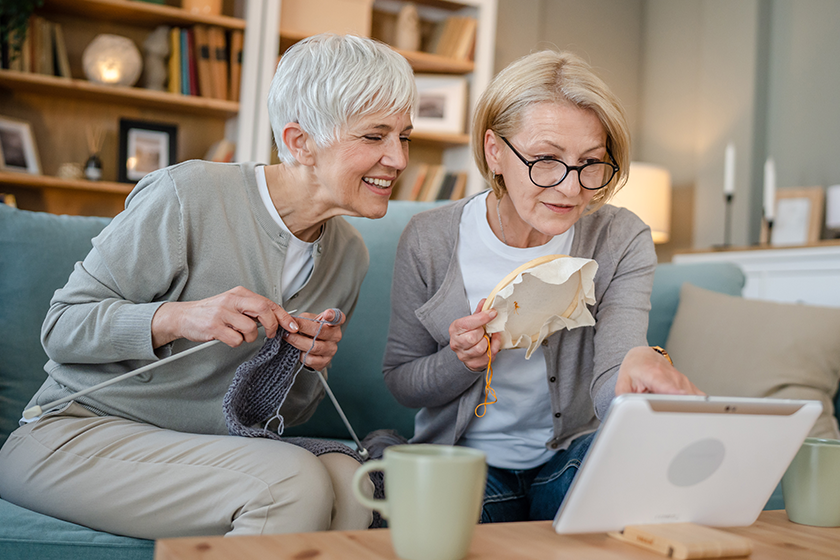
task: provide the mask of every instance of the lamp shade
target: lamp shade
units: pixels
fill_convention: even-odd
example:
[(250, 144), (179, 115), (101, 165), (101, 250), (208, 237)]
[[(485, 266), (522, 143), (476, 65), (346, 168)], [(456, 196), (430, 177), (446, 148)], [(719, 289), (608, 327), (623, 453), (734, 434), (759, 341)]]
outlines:
[(654, 243), (664, 243), (668, 241), (670, 236), (671, 214), (671, 182), (670, 173), (663, 167), (651, 164), (639, 162), (631, 162), (628, 180), (624, 187), (616, 193), (609, 203), (615, 206), (626, 208), (634, 213), (646, 224), (651, 228), (652, 236)]

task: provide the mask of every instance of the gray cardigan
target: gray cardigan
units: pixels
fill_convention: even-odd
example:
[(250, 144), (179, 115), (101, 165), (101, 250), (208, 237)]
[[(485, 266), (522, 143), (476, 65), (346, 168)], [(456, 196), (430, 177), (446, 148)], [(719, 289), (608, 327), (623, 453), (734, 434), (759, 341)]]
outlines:
[[(182, 338), (155, 350), (151, 340), (151, 319), (160, 305), (168, 301), (194, 301), (216, 295), (240, 285), (292, 309), (317, 313), (334, 306), (351, 315), (370, 259), (360, 234), (342, 218), (329, 219), (315, 248), (314, 269), (306, 285), (287, 302), (281, 301), (280, 284), (290, 235), (275, 222), (261, 200), (255, 176), (255, 164), (218, 164), (191, 160), (147, 175), (128, 196), (125, 209), (93, 241), (93, 248), (82, 263), (77, 263), (65, 287), (56, 291), (42, 328), (42, 342), (50, 360), (45, 367), (49, 377), (28, 406), (43, 404), (199, 344)], [(254, 357), (264, 340), (258, 340), (232, 349), (223, 343), (77, 399), (79, 403), (93, 411), (191, 433), (227, 434), (221, 403), (238, 365)], [(281, 410), (288, 425), (300, 423), (310, 416), (324, 393), (315, 373), (304, 367)]]
[[(475, 417), (474, 410), (483, 397), (484, 372), (475, 373), (466, 368), (449, 346), (449, 325), (456, 319), (471, 314), (456, 253), (461, 215), (467, 200), (417, 214), (408, 224), (399, 242), (392, 287), (390, 327), (383, 368), (386, 384), (400, 404), (421, 410), (417, 413), (426, 429), (414, 434), (412, 442), (456, 444)], [(595, 259), (599, 267), (595, 279), (595, 304), (590, 310), (597, 321), (595, 326), (559, 331), (543, 343), (553, 420), (553, 437), (545, 444), (551, 449), (565, 449), (574, 438), (596, 429), (612, 398), (620, 364), (631, 347), (645, 346), (654, 270), (657, 262), (649, 228), (630, 211), (607, 205), (592, 214), (584, 216), (577, 222), (570, 256)]]

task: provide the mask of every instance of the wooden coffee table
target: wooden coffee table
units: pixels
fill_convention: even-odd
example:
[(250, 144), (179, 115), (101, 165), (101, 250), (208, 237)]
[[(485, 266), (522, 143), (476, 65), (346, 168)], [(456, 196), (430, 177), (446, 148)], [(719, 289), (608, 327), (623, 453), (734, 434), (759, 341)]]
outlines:
[[(220, 537), (164, 539), (156, 542), (155, 560), (309, 560), (397, 560), (386, 528), (364, 531), (343, 531), (245, 537)], [(605, 534), (559, 535), (555, 533), (549, 521), (477, 525), (467, 560), (492, 559), (500, 560), (533, 558), (543, 560), (660, 559), (664, 557), (612, 538)], [(840, 528), (818, 528), (791, 523), (783, 510), (763, 512), (751, 527), (724, 529), (729, 532), (750, 538), (753, 543), (752, 560), (837, 560), (840, 556)]]

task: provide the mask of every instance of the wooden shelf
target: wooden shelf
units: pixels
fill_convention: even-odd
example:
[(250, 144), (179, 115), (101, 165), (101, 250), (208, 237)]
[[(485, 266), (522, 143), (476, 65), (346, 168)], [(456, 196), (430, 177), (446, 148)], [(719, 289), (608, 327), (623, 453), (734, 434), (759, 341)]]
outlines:
[(98, 19), (114, 21), (129, 21), (133, 24), (153, 26), (164, 24), (185, 26), (199, 23), (222, 27), (228, 29), (235, 29), (244, 30), (246, 26), (245, 20), (226, 16), (209, 16), (190, 13), (180, 8), (134, 0), (45, 0), (43, 8), (49, 11), (77, 15), (83, 15)]
[(0, 171), (0, 185), (5, 185), (28, 188), (42, 189), (46, 188), (53, 189), (72, 190), (125, 195), (129, 194), (134, 187), (133, 184), (104, 181), (72, 180), (49, 176)]
[[(475, 66), (473, 61), (465, 60), (460, 60), (429, 53), (414, 51), (408, 51), (397, 49), (393, 49), (407, 59), (415, 72), (430, 73), (459, 74), (467, 74), (473, 72)], [(284, 50), (293, 44), (307, 37), (309, 35), (290, 30), (285, 30), (281, 29), (281, 49)]]
[(458, 134), (431, 132), (414, 131), (411, 135), (411, 139), (418, 142), (425, 143), (437, 144), (445, 146), (455, 146), (468, 145), (470, 140), (469, 134)]
[(111, 103), (120, 103), (143, 107), (225, 118), (236, 116), (239, 110), (239, 102), (220, 100), (197, 96), (189, 96), (132, 87), (99, 85), (85, 80), (77, 80), (39, 74), (20, 72), (9, 70), (0, 70), (0, 88), (23, 92), (62, 96)]

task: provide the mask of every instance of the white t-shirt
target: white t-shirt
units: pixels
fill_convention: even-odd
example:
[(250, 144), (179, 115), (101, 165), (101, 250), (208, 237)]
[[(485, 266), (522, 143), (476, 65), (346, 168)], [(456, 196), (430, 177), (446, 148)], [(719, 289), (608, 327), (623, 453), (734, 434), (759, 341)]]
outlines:
[[(492, 363), (493, 374), (492, 385), (499, 402), (487, 406), (485, 415), (471, 422), (459, 444), (485, 451), (489, 466), (510, 469), (525, 469), (542, 465), (550, 459), (555, 452), (546, 448), (546, 443), (553, 435), (552, 415), (543, 348), (534, 351), (530, 359), (525, 361), (526, 349), (510, 349), (499, 351)], [(458, 258), (471, 311), (475, 311), (479, 301), (488, 296), (498, 283), (519, 266), (538, 257), (555, 254), (569, 254), (574, 234), (574, 227), (539, 247), (517, 248), (506, 245), (495, 236), (488, 223), (486, 204), (487, 195), (481, 195), (472, 199), (464, 208), (460, 223), (458, 247)], [(491, 207), (490, 219), (498, 219)]]
[(302, 241), (293, 235), (283, 221), (272, 201), (268, 190), (264, 166), (257, 166), (255, 172), (261, 198), (267, 210), (277, 224), (288, 234), (290, 239), (287, 250), (281, 281), (281, 292), (284, 303), (305, 285), (311, 274), (314, 267), (314, 259), (313, 252), (319, 240), (311, 243)]

